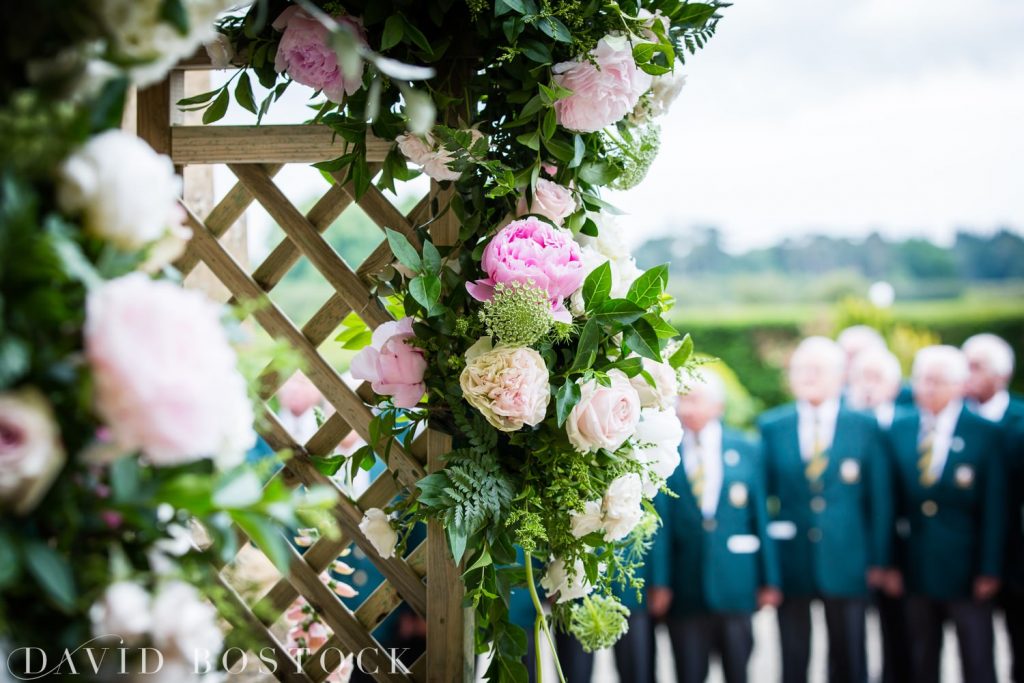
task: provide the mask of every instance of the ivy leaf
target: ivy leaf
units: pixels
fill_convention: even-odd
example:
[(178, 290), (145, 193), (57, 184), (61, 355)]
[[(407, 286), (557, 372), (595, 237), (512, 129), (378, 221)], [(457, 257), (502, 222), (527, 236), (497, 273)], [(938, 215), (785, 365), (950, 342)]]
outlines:
[(234, 92), (236, 101), (244, 108), (254, 114), (258, 113), (249, 76), (247, 72), (243, 72), (240, 76)]
[(439, 301), (441, 292), (441, 282), (437, 275), (433, 273), (424, 273), (423, 275), (415, 277), (410, 281), (409, 286), (410, 293), (415, 301), (420, 304), (429, 312), (435, 309), (436, 305)]
[(611, 299), (603, 303), (594, 313), (595, 317), (605, 322), (610, 321), (614, 321), (623, 324), (629, 324), (640, 318), (647, 311), (635, 303), (625, 299)]
[(583, 284), (582, 295), (586, 310), (591, 311), (608, 299), (610, 294), (612, 282), (611, 266), (609, 262), (605, 261), (588, 275)]
[(634, 321), (625, 331), (624, 341), (631, 349), (641, 356), (661, 363), (659, 340), (655, 331), (647, 321), (641, 318)]
[(420, 272), (423, 268), (422, 261), (419, 254), (406, 237), (406, 236), (390, 228), (384, 228), (390, 249), (398, 260), (401, 263), (415, 272)]
[(226, 113), (229, 102), (229, 96), (226, 88), (222, 88), (213, 102), (204, 112), (202, 118), (203, 124), (209, 124), (220, 120)]
[(617, 369), (621, 371), (629, 377), (633, 377), (641, 373), (643, 370), (642, 358), (635, 356), (619, 360), (601, 369), (606, 372), (612, 369)]
[(540, 130), (533, 130), (533, 131), (519, 135), (516, 139), (519, 143), (535, 151), (539, 151), (540, 147)]
[(668, 360), (670, 366), (675, 369), (682, 367), (689, 359), (692, 355), (694, 350), (694, 343), (690, 334), (686, 334), (683, 339), (678, 349), (672, 354)]
[(628, 290), (626, 298), (644, 309), (649, 308), (655, 304), (667, 285), (668, 279), (668, 265), (662, 264), (646, 271), (635, 280)]
[(61, 609), (68, 611), (73, 608), (76, 597), (76, 591), (73, 575), (67, 560), (47, 545), (39, 541), (32, 541), (25, 546), (25, 559), (28, 569), (49, 598), (53, 600)]
[(600, 338), (600, 328), (597, 320), (591, 319), (585, 324), (578, 341), (576, 354), (570, 372), (587, 369), (593, 365), (597, 355), (598, 345)]
[(580, 233), (587, 236), (596, 237), (599, 235), (599, 231), (595, 221), (591, 217), (586, 217), (585, 221), (580, 229)]
[(581, 398), (581, 388), (575, 381), (568, 380), (557, 390), (555, 398), (556, 418), (558, 426), (561, 427), (565, 422), (569, 414)]
[(675, 337), (679, 334), (678, 330), (659, 315), (655, 313), (650, 313), (642, 317), (650, 323), (660, 340), (661, 339), (670, 339)]
[(424, 271), (431, 273), (439, 273), (441, 266), (441, 257), (439, 252), (433, 243), (429, 241), (424, 241), (423, 246), (423, 253), (422, 258)]
[(602, 161), (600, 162), (588, 162), (581, 165), (579, 173), (579, 178), (590, 185), (606, 185), (614, 180), (619, 176), (620, 170), (612, 164)]
[(404, 22), (399, 14), (394, 14), (387, 18), (382, 36), (380, 49), (384, 51), (398, 44), (402, 39), (404, 35)]
[(552, 138), (544, 141), (545, 146), (551, 154), (555, 156), (560, 161), (567, 163), (573, 159), (575, 154), (575, 148), (563, 140), (556, 138)]

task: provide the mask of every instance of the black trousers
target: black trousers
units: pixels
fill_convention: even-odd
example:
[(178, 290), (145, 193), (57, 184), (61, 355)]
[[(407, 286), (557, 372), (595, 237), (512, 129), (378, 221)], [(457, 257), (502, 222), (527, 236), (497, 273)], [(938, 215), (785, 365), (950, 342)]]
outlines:
[(972, 683), (995, 683), (993, 610), (991, 603), (970, 600), (954, 601), (940, 601), (920, 596), (909, 596), (907, 600), (907, 623), (909, 632), (913, 634), (911, 646), (913, 681), (923, 683), (937, 683), (940, 679), (940, 666), (943, 635), (943, 625), (947, 619), (953, 622), (957, 634), (963, 679)]
[[(821, 598), (825, 612), (828, 642), (828, 680), (832, 683), (867, 683), (866, 649), (865, 600), (857, 598), (826, 598)], [(786, 598), (777, 610), (782, 652), (782, 679), (784, 683), (807, 683), (811, 641), (811, 608), (812, 598)]]
[(753, 647), (753, 640), (751, 616), (747, 614), (709, 614), (682, 618), (669, 618), (667, 624), (674, 656), (677, 678), (680, 683), (703, 683), (708, 675), (710, 658), (714, 652), (720, 656), (726, 683), (747, 683), (747, 667)]
[(1011, 649), (1012, 661), (1011, 679), (1016, 683), (1024, 683), (1024, 587), (1006, 584), (1000, 595), (1000, 604), (1004, 611)]
[(901, 598), (893, 598), (880, 591), (874, 595), (874, 603), (878, 612), (881, 634), (883, 666), (881, 683), (904, 683), (911, 680), (910, 641), (907, 631), (905, 599)]
[[(614, 657), (620, 680), (632, 683), (655, 683), (655, 644), (652, 619), (643, 607), (634, 610), (629, 617), (629, 629), (613, 647)], [(578, 642), (573, 636), (559, 632), (556, 636), (556, 648), (566, 683), (590, 683), (592, 679), (594, 655), (584, 651)], [(534, 681), (534, 671), (530, 669), (530, 680)]]

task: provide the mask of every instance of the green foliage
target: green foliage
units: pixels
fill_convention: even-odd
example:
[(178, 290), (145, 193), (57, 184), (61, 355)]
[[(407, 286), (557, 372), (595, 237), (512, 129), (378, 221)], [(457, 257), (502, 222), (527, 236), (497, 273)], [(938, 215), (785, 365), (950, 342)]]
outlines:
[(572, 605), (569, 630), (579, 641), (585, 652), (591, 652), (612, 646), (623, 635), (628, 631), (628, 620), (629, 611), (614, 596), (588, 595), (579, 602)]
[(545, 292), (536, 288), (516, 282), (508, 286), (501, 284), (496, 285), (492, 300), (483, 303), (479, 316), (488, 334), (494, 336), (499, 343), (512, 346), (532, 346), (547, 337), (553, 322), (550, 303)]

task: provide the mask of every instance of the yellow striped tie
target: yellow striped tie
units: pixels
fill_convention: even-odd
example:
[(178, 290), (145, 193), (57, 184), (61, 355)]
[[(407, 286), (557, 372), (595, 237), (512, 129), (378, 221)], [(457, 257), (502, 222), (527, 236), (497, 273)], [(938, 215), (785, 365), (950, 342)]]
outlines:
[(935, 484), (937, 479), (932, 470), (932, 465), (934, 453), (935, 427), (934, 422), (926, 427), (923, 435), (920, 439), (918, 446), (919, 459), (917, 464), (920, 474), (920, 482), (922, 486), (929, 487)]
[(805, 474), (808, 480), (812, 482), (818, 480), (822, 475), (828, 464), (828, 458), (824, 456), (825, 448), (821, 432), (821, 427), (819, 417), (815, 412), (813, 427), (812, 453), (805, 467)]
[(696, 463), (694, 467), (688, 475), (692, 492), (699, 508), (701, 508), (705, 482), (705, 477), (702, 447), (699, 442), (699, 438), (695, 438), (693, 451), (696, 458)]

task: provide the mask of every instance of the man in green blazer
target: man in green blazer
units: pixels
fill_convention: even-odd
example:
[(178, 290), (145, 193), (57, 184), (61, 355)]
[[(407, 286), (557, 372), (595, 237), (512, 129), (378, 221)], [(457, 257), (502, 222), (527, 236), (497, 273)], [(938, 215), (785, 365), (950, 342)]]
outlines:
[(911, 648), (914, 682), (938, 683), (944, 622), (952, 621), (956, 628), (964, 681), (995, 683), (992, 601), (999, 589), (1003, 565), (1006, 515), (1005, 476), (999, 427), (966, 409), (963, 399), (969, 366), (962, 351), (952, 346), (931, 346), (917, 352), (911, 378), (918, 410), (895, 421), (887, 436), (896, 465), (900, 506), (911, 525), (902, 577), (907, 594), (907, 624), (912, 635)]
[(993, 334), (978, 334), (968, 339), (962, 347), (968, 361), (969, 375), (966, 387), (966, 396), (969, 407), (983, 417), (999, 425), (1003, 433), (1003, 444), (1008, 486), (1007, 507), (1007, 534), (1005, 546), (1004, 581), (998, 600), (1005, 613), (1012, 654), (1012, 680), (1024, 681), (1024, 400), (1009, 393), (1008, 387), (1014, 371), (1015, 355), (1011, 346), (1003, 339)]
[[(910, 408), (897, 404), (902, 385), (902, 369), (899, 360), (886, 347), (874, 347), (863, 351), (854, 358), (849, 372), (846, 393), (849, 407), (873, 414), (883, 432), (887, 431), (898, 417), (908, 412)], [(906, 628), (906, 607), (903, 597), (889, 594), (893, 586), (886, 586), (886, 590), (875, 590), (872, 598), (878, 613), (882, 644), (882, 683), (902, 683), (911, 680), (911, 665), (909, 651), (910, 636)], [(907, 519), (897, 517), (894, 524), (893, 565), (900, 566), (905, 556), (905, 541), (909, 530)], [(895, 464), (885, 451), (891, 474), (895, 476)]]
[(760, 421), (770, 511), (774, 514), (767, 530), (778, 546), (784, 599), (778, 610), (782, 656), (783, 682), (792, 683), (807, 681), (811, 636), (811, 602), (819, 599), (823, 604), (828, 632), (829, 681), (866, 682), (865, 615), (869, 584), (880, 585), (889, 564), (893, 510), (891, 472), (886, 463), (879, 428), (872, 416), (839, 406), (846, 356), (836, 343), (823, 337), (811, 337), (799, 344), (790, 361), (789, 382), (797, 401), (764, 414)]
[(683, 465), (667, 481), (676, 498), (661, 495), (656, 499), (664, 526), (650, 558), (652, 571), (648, 602), (654, 618), (666, 617), (679, 682), (700, 683), (707, 677), (711, 653), (719, 653), (727, 683), (744, 683), (747, 679), (747, 666), (753, 645), (751, 614), (762, 604), (778, 605), (781, 597), (774, 549), (766, 534), (767, 516), (760, 459), (757, 445), (738, 432), (721, 427), (725, 393), (721, 379), (706, 370), (696, 378), (687, 394), (680, 397), (677, 410), (686, 431), (682, 447)]

